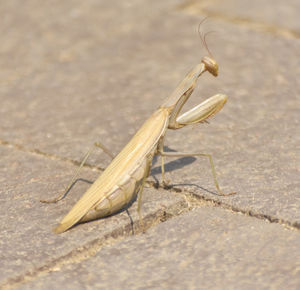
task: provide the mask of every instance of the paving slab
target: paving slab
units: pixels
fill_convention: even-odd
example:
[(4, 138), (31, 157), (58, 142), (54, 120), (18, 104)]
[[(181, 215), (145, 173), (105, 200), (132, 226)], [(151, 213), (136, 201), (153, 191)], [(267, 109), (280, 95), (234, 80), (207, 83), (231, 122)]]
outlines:
[[(37, 155), (22, 152), (0, 146), (1, 157), (0, 164), (1, 187), (0, 250), (1, 255), (0, 276), (1, 285), (11, 278), (21, 276), (27, 272), (41, 267), (87, 244), (104, 242), (109, 237), (114, 237), (131, 235), (137, 232), (139, 227), (135, 225), (138, 220), (136, 202), (126, 211), (114, 216), (77, 226), (63, 234), (57, 235), (51, 231), (71, 208), (99, 173), (88, 169), (83, 170), (81, 182), (77, 182), (67, 198), (57, 204), (41, 204), (39, 199), (50, 199), (63, 190), (74, 171), (75, 167), (64, 162), (50, 159)], [(143, 196), (142, 213), (145, 219), (145, 228), (163, 218), (169, 207), (173, 207), (174, 212), (183, 208), (182, 198), (171, 193), (150, 188), (146, 188)]]
[(204, 207), (180, 216), (161, 224), (142, 235), (130, 237), (123, 241), (104, 248), (93, 257), (79, 264), (68, 265), (63, 271), (57, 270), (41, 277), (32, 283), (23, 285), (20, 289), (52, 289), (63, 285), (64, 289), (119, 289), (123, 288), (132, 289), (283, 289), (299, 289), (300, 283), (300, 273), (299, 248), (300, 236), (298, 232), (287, 230), (277, 224), (271, 224), (267, 222), (220, 209)]
[[(39, 32), (53, 45), (45, 45), (41, 39), (38, 47), (44, 51), (38, 67), (30, 74), (2, 86), (1, 101), (1, 139), (56, 155), (79, 160), (95, 140), (100, 140), (114, 152), (118, 152), (126, 143), (143, 122), (172, 90), (189, 69), (195, 65), (205, 53), (195, 32), (196, 27), (203, 15), (192, 15), (184, 14), (178, 2), (163, 2), (153, 1), (148, 10), (141, 2), (133, 1), (114, 7), (108, 5), (100, 8), (107, 9), (107, 13), (100, 13), (98, 4), (94, 2), (87, 6), (74, 8), (65, 15), (67, 6), (50, 7), (58, 17), (57, 23), (47, 16), (48, 11), (45, 6), (25, 15), (30, 19), (46, 19)], [(212, 120), (210, 125), (203, 125), (197, 129), (187, 128), (169, 134), (166, 145), (179, 151), (199, 151), (213, 154), (220, 182), (225, 192), (237, 191), (239, 195), (225, 200), (229, 206), (238, 207), (242, 210), (267, 215), (299, 226), (299, 193), (298, 189), (299, 156), (296, 151), (298, 142), (299, 104), (297, 100), (299, 93), (299, 40), (282, 37), (216, 19), (213, 24), (219, 35), (209, 40), (210, 47), (220, 64), (220, 76), (217, 80), (207, 75), (201, 78), (199, 87), (191, 99), (190, 106), (196, 104), (212, 94), (221, 92), (229, 95), (229, 102), (219, 115)], [(196, 193), (214, 198), (212, 194), (205, 191), (215, 192), (208, 163), (184, 159), (180, 164), (181, 170), (171, 164), (168, 168), (172, 173), (171, 181), (176, 184), (195, 184), (186, 187)], [(60, 38), (63, 28), (70, 32), (62, 42), (55, 43)], [(107, 15), (117, 19), (121, 12), (121, 19), (106, 25)], [(104, 164), (105, 158), (92, 159), (92, 164)], [(98, 26), (93, 22), (99, 13)], [(137, 28), (131, 23), (144, 23)], [(87, 31), (83, 30), (81, 23), (85, 23)], [(97, 27), (108, 27), (108, 30), (101, 30)], [(50, 53), (56, 57), (47, 59)], [(7, 56), (2, 66), (6, 67)], [(60, 58), (60, 53), (68, 55)], [(50, 64), (44, 66), (43, 61)]]
[[(224, 24), (219, 29), (226, 34), (226, 46), (222, 45), (219, 39), (215, 41), (219, 46), (214, 47), (215, 55), (223, 55), (220, 64), (220, 78), (216, 80), (217, 88), (207, 90), (210, 96), (214, 92), (220, 92), (229, 94), (228, 104), (209, 124), (196, 129), (188, 129), (168, 134), (167, 145), (171, 144), (173, 149), (184, 151), (198, 151), (213, 154), (220, 183), (225, 192), (238, 191), (237, 195), (230, 198), (225, 198), (224, 202), (244, 210), (274, 216), (281, 220), (289, 221), (299, 228), (299, 170), (300, 158), (299, 145), (300, 139), (298, 131), (300, 105), (299, 100), (300, 89), (299, 72), (299, 40), (294, 40), (276, 37), (270, 34), (262, 33), (256, 33), (245, 27), (234, 27), (230, 25)], [(215, 192), (208, 161), (196, 161), (192, 165), (176, 170), (172, 170), (170, 179), (179, 184), (188, 184), (191, 191), (207, 195), (203, 189)]]
[[(161, 49), (159, 39), (165, 36), (152, 34), (150, 40), (147, 32), (163, 25), (168, 26), (172, 24), (159, 18), (155, 10), (160, 5), (159, 15), (169, 10), (170, 5), (162, 5), (157, 1), (153, 1), (153, 5), (148, 6), (139, 1), (113, 1), (108, 4), (103, 1), (87, 1), (85, 5), (78, 1), (62, 4), (58, 1), (53, 1), (42, 6), (36, 5), (36, 1), (29, 1), (19, 10), (11, 3), (1, 3), (4, 16), (1, 37), (1, 42), (5, 43), (0, 60), (3, 76), (1, 80), (1, 135), (1, 139), (46, 152), (79, 160), (93, 143), (100, 140), (117, 153), (174, 86), (178, 79), (164, 93), (156, 82), (165, 82), (157, 77), (159, 70), (165, 64), (153, 65), (153, 56), (158, 55)], [(166, 52), (170, 49), (165, 45)]]
[(286, 2), (283, 2), (279, 0), (269, 0), (263, 1), (255, 0), (250, 2), (245, 0), (225, 0), (227, 1), (218, 0), (206, 1), (194, 0), (183, 1), (180, 7), (185, 11), (194, 14), (204, 13), (210, 16), (208, 17), (218, 18), (234, 22), (239, 24), (250, 25), (254, 27), (274, 33), (281, 33), (288, 37), (300, 37), (300, 26), (298, 18), (299, 1), (295, 0), (290, 0)]

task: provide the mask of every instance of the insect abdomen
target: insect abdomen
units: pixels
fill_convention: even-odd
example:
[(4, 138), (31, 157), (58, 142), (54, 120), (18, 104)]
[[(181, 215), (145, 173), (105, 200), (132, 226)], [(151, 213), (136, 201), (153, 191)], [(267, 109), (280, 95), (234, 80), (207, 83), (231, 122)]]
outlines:
[(147, 165), (146, 158), (144, 158), (143, 162), (134, 169), (131, 174), (126, 174), (122, 180), (116, 185), (113, 188), (102, 200), (91, 209), (82, 217), (80, 221), (83, 222), (93, 220), (99, 218), (108, 216), (117, 212), (123, 208), (132, 201), (136, 196), (142, 184), (144, 177), (146, 173), (146, 167)]

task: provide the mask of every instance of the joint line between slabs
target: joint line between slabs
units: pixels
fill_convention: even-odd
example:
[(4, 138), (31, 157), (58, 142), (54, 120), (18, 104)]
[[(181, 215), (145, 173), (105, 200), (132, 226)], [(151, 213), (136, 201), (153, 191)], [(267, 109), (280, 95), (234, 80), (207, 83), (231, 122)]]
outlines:
[(286, 38), (299, 39), (300, 37), (300, 33), (296, 30), (291, 29), (273, 25), (271, 24), (265, 23), (261, 21), (256, 21), (249, 18), (244, 17), (236, 17), (220, 13), (207, 10), (196, 2), (192, 0), (186, 3), (179, 5), (178, 10), (182, 11), (186, 13), (197, 15), (202, 14), (207, 15), (208, 17), (217, 19), (231, 23), (235, 24), (239, 24), (259, 32), (263, 31), (269, 33), (273, 35), (278, 35), (282, 36)]
[[(33, 154), (44, 157), (51, 160), (56, 160), (66, 162), (73, 165), (78, 166), (82, 163), (80, 162), (66, 157), (62, 157), (58, 155), (53, 154), (44, 152), (38, 149), (26, 148), (28, 147), (11, 142), (3, 140), (0, 139), (0, 145), (17, 150), (23, 152)], [(101, 172), (105, 169), (104, 168), (96, 166), (87, 163), (82, 166), (85, 168), (96, 170), (100, 172)]]

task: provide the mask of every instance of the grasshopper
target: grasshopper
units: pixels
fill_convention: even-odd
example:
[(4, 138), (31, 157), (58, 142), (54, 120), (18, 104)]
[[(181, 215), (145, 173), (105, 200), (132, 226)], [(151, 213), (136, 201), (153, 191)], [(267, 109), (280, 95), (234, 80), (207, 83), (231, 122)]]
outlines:
[[(142, 194), (146, 179), (149, 176), (153, 158), (156, 154), (161, 156), (162, 179), (165, 183), (164, 157), (204, 156), (209, 159), (216, 189), (220, 195), (230, 195), (235, 193), (224, 194), (221, 190), (217, 180), (215, 169), (211, 154), (196, 153), (164, 152), (163, 148), (165, 136), (167, 129), (176, 130), (188, 125), (204, 122), (221, 110), (227, 100), (227, 96), (222, 94), (216, 94), (180, 116), (178, 116), (182, 108), (193, 92), (198, 79), (203, 73), (207, 71), (216, 77), (218, 74), (218, 63), (211, 57), (206, 57), (190, 71), (173, 92), (146, 121), (129, 142), (116, 157), (114, 157), (111, 163), (85, 193), (54, 230), (55, 233), (62, 233), (78, 223), (93, 220), (111, 215), (121, 210), (138, 196), (138, 211), (141, 222), (140, 210)], [(104, 151), (112, 156), (106, 148), (101, 143), (97, 143)], [(87, 155), (83, 162), (87, 159)]]

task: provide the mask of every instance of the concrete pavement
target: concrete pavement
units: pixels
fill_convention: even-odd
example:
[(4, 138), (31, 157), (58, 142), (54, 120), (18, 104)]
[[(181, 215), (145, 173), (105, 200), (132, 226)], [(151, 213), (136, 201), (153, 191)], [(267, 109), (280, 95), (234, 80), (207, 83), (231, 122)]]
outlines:
[[(4, 289), (52, 289), (62, 285), (67, 289), (123, 288), (136, 289), (298, 289), (300, 285), (300, 237), (299, 148), (300, 42), (299, 1), (250, 1), (164, 1), (49, 1), (44, 4), (31, 0), (26, 2), (8, 1), (1, 3), (0, 38), (0, 162), (1, 198), (0, 223), (0, 286)], [(206, 16), (210, 17), (202, 29), (218, 31), (207, 38), (209, 47), (220, 66), (219, 78), (203, 75), (187, 106), (192, 107), (213, 94), (224, 93), (230, 97), (226, 106), (207, 124), (167, 133), (167, 149), (186, 152), (197, 151), (213, 155), (220, 184), (225, 192), (238, 191), (235, 196), (221, 197), (216, 194), (208, 161), (200, 158), (183, 158), (167, 160), (167, 176), (173, 186), (169, 189), (155, 188), (154, 183), (161, 178), (159, 160), (155, 161), (143, 199), (142, 211), (147, 229), (145, 234), (140, 233), (135, 202), (128, 210), (112, 217), (79, 225), (61, 235), (52, 234), (52, 230), (110, 161), (103, 153), (94, 154), (67, 198), (57, 204), (41, 204), (38, 200), (51, 198), (63, 190), (84, 154), (93, 143), (99, 140), (117, 154), (144, 121), (176, 86), (185, 75), (206, 53), (197, 34), (197, 25)]]

